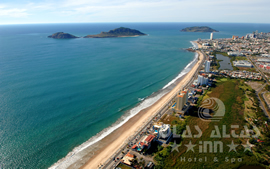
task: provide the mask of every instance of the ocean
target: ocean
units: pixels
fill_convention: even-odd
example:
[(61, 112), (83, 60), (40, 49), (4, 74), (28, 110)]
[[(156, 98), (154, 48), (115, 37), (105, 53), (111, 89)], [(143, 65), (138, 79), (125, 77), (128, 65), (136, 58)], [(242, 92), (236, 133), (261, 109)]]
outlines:
[[(66, 158), (67, 154), (74, 154), (95, 143), (118, 127), (141, 110), (149, 106), (172, 88), (176, 80), (189, 71), (196, 57), (194, 53), (188, 52), (184, 49), (192, 46), (191, 41), (199, 38), (206, 39), (210, 38), (210, 33), (194, 33), (180, 32), (179, 30), (189, 26), (208, 26), (221, 32), (214, 33), (214, 38), (229, 38), (233, 35), (242, 36), (257, 30), (261, 32), (270, 32), (270, 24), (242, 24), (220, 23), (83, 23), (79, 24), (38, 24), (16, 25), (0, 25), (0, 168), (46, 168), (68, 162), (69, 159), (57, 164), (58, 159)], [(46, 37), (56, 32), (64, 32), (79, 36), (84, 36), (90, 34), (95, 34), (123, 26), (135, 29), (147, 34), (147, 36), (118, 38), (94, 39), (52, 39)]]

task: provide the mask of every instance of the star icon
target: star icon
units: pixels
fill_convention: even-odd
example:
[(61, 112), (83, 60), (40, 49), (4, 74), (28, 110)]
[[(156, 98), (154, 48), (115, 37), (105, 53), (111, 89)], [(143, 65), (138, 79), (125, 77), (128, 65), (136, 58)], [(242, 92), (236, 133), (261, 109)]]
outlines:
[(172, 152), (175, 150), (178, 152), (179, 152), (178, 147), (182, 145), (177, 145), (175, 140), (173, 145), (169, 145), (172, 147), (171, 153)]
[(193, 148), (197, 145), (195, 144), (193, 145), (190, 140), (189, 144), (185, 144), (185, 146), (188, 148), (186, 152), (188, 152), (190, 150), (194, 152), (194, 149)]
[(247, 139), (247, 144), (243, 144), (241, 145), (245, 148), (244, 153), (247, 149), (248, 150), (251, 152), (251, 148), (252, 146)]
[(234, 141), (232, 141), (231, 144), (227, 144), (228, 148), (229, 146), (230, 148), (229, 152), (233, 150), (236, 152), (237, 152), (236, 149), (236, 148), (238, 145), (239, 144), (234, 144)]

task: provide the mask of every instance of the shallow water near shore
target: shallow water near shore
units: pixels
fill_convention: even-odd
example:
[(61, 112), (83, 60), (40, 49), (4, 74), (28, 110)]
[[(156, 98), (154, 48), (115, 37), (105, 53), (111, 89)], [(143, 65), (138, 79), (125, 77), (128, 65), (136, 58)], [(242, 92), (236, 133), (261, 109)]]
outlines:
[[(121, 117), (132, 110), (137, 111), (154, 103), (156, 98), (161, 97), (162, 91), (166, 91), (169, 83), (178, 76), (193, 59), (195, 54), (183, 50), (192, 46), (190, 41), (200, 38), (204, 39), (209, 38), (210, 33), (188, 33), (180, 32), (181, 28), (199, 24), (193, 23), (114, 23), (108, 24), (101, 23), (97, 24), (52, 24), (30, 25), (0, 25), (0, 100), (0, 144), (0, 156), (1, 160), (0, 168), (48, 168), (60, 159), (64, 157), (76, 147), (84, 143), (92, 137), (115, 123)], [(47, 38), (47, 36), (60, 31), (66, 32), (78, 36), (83, 36), (89, 34), (94, 34), (116, 28), (122, 26), (137, 29), (149, 36), (126, 38), (57, 40)], [(221, 31), (214, 34), (214, 38), (227, 38), (233, 35), (242, 36), (255, 30), (264, 31), (269, 30), (270, 26), (265, 24), (259, 25), (247, 24), (237, 25), (236, 30), (234, 24), (206, 24)]]

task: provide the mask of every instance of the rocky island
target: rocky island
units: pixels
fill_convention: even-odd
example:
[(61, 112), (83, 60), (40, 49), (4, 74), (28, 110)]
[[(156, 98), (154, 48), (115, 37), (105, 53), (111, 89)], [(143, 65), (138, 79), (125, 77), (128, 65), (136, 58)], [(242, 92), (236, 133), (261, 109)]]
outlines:
[(50, 37), (48, 38), (61, 39), (67, 39), (78, 38), (80, 38), (73, 35), (66, 33), (62, 32), (58, 32), (53, 34), (47, 37)]
[(218, 32), (218, 31), (206, 26), (197, 27), (199, 26), (196, 26), (192, 27), (188, 27), (181, 30), (181, 32)]
[(106, 38), (123, 37), (129, 37), (140, 36), (147, 35), (137, 30), (133, 29), (126, 28), (122, 27), (121, 27), (119, 28), (118, 28), (111, 30), (108, 32), (101, 32), (100, 34), (94, 35), (88, 35), (83, 38)]

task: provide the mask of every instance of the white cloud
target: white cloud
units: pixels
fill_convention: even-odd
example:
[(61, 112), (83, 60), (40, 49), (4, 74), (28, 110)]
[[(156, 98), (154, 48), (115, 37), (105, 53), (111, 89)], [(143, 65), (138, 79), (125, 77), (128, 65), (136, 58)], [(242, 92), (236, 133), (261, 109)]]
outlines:
[[(32, 0), (27, 4), (11, 2), (3, 5), (0, 4), (0, 17), (23, 17), (28, 16), (28, 21), (33, 20), (48, 22), (52, 21), (55, 22), (64, 20), (67, 22), (242, 22), (245, 20), (249, 22), (269, 22), (267, 17), (261, 14), (268, 12), (268, 8), (270, 4), (270, 0), (203, 0), (146, 0), (83, 0), (41, 0), (38, 2)], [(245, 18), (251, 18), (248, 20)]]
[(3, 16), (14, 17), (19, 18), (17, 17), (21, 18), (19, 17), (25, 17), (29, 15), (27, 12), (27, 9), (10, 8), (1, 8), (0, 13), (0, 17)]
[(50, 10), (54, 9), (54, 4), (50, 3), (32, 3), (32, 2), (28, 4), (27, 3), (26, 8), (28, 8), (30, 10)]

